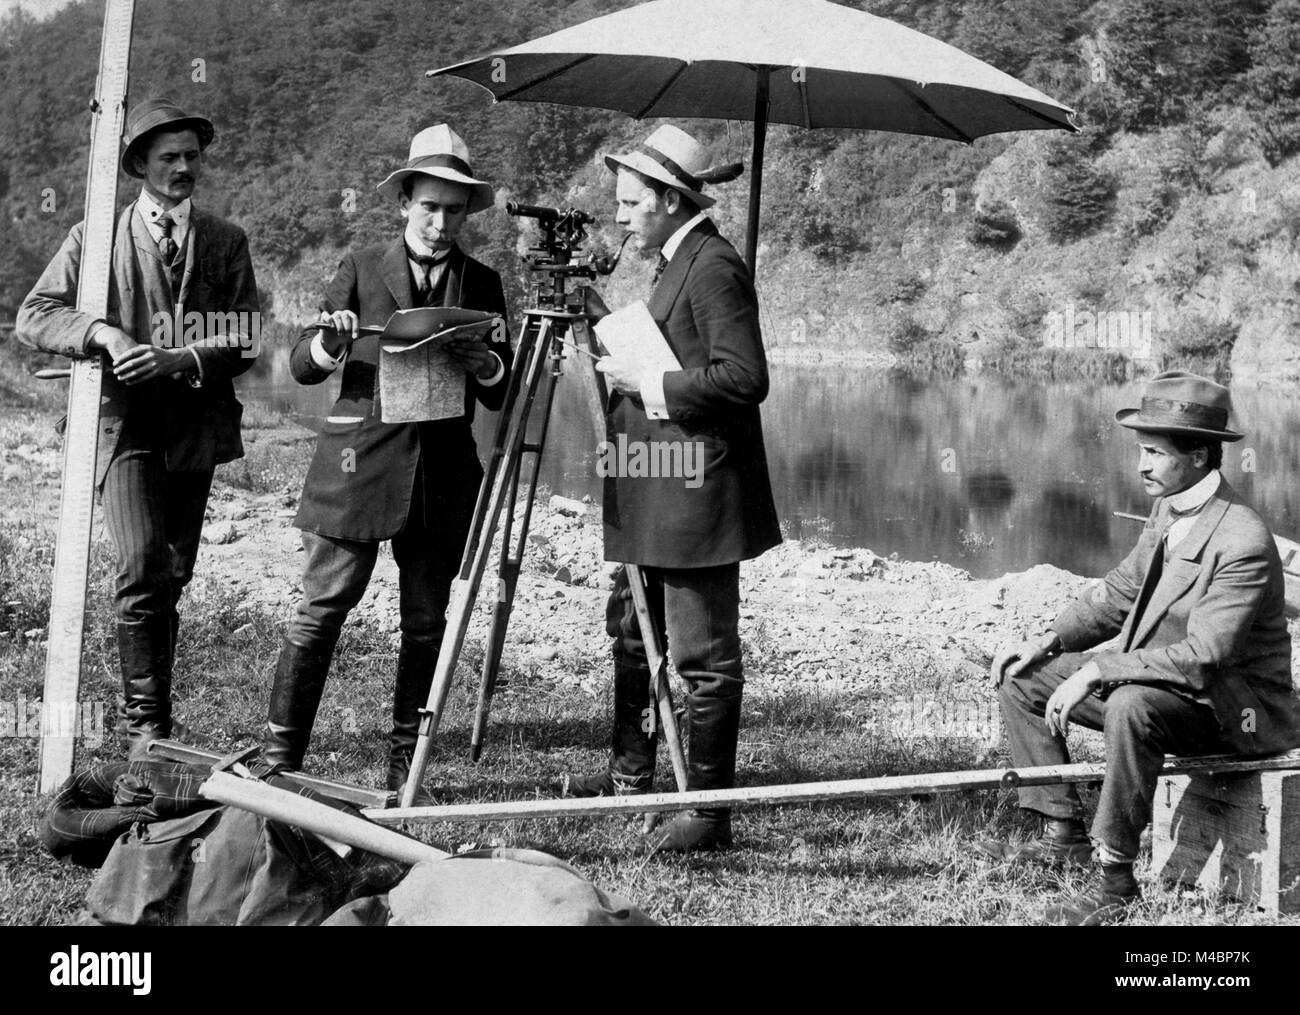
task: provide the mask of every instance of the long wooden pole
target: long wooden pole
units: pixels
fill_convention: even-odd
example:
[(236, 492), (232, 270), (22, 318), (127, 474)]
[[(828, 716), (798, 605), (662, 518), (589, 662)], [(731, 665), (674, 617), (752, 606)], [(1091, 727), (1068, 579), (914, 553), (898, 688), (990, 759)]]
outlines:
[(412, 864), (446, 858), (449, 854), (409, 837), (313, 800), (259, 781), (240, 777), (223, 772), (215, 772), (200, 785), (200, 794), (207, 799), (236, 807), (307, 830), (325, 839), (343, 843), (403, 862)]
[[(1106, 766), (1097, 762), (1000, 770), (972, 770), (783, 785), (758, 786), (633, 796), (546, 800), (524, 800), (365, 811), (367, 817), (381, 824), (532, 819), (674, 811), (699, 808), (761, 806), (859, 800), (868, 798), (944, 793), (1069, 783), (1095, 783), (1103, 780)], [(1214, 774), (1300, 768), (1300, 750), (1268, 758), (1245, 758), (1233, 755), (1166, 759), (1161, 775)]]
[[(49, 617), (49, 638), (45, 670), (38, 789), (43, 795), (55, 791), (73, 773), (76, 732), (74, 719), (79, 695), (91, 538), (104, 354), (96, 350), (88, 358), (75, 360), (71, 366), (60, 505)], [(76, 308), (91, 317), (105, 318), (108, 308), (118, 172), (118, 154), (124, 117), (135, 0), (107, 0), (93, 110), (90, 154), (88, 163), (84, 224)]]

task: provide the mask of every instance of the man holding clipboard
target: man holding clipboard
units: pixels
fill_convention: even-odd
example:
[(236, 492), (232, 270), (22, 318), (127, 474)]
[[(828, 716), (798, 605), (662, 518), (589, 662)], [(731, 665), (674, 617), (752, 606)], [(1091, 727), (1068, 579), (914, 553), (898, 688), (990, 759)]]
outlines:
[[(294, 525), (301, 529), (306, 556), (302, 599), (287, 632), (277, 664), (264, 737), (264, 758), (283, 769), (297, 769), (303, 761), (335, 645), (345, 618), (367, 589), (381, 540), (390, 539), (399, 570), (401, 629), (386, 787), (402, 789), (440, 647), (451, 580), (458, 568), (483, 472), (471, 428), (476, 402), (496, 411), (504, 401), (510, 350), (504, 325), (505, 301), (499, 273), (463, 253), (455, 241), (467, 217), (494, 205), (493, 187), (474, 177), (465, 143), (447, 125), (436, 125), (414, 136), (407, 164), (389, 175), (377, 189), (399, 206), (407, 227), (389, 244), (346, 254), (326, 292), (320, 322), (303, 333), (292, 351), (291, 370), (300, 384), (320, 384), (342, 366), (341, 392), (319, 436)], [(440, 396), (422, 412), (389, 413), (383, 401), (396, 365), (427, 356)], [(417, 308), (448, 308), (432, 326), (442, 332), (472, 309), (499, 317), (499, 326), (454, 331), (406, 354), (396, 350), (413, 337), (402, 325), (425, 316)]]
[[(754, 558), (781, 541), (768, 475), (759, 408), (769, 389), (754, 286), (745, 263), (703, 212), (715, 203), (700, 191), (704, 184), (734, 179), (742, 167), (711, 170), (707, 149), (677, 127), (662, 126), (632, 153), (606, 156), (606, 165), (617, 174), (617, 221), (635, 235), (642, 251), (661, 251), (648, 311), (680, 368), (666, 369), (663, 358), (633, 354), (596, 327), (612, 354), (597, 363), (609, 383), (606, 444), (621, 449), (606, 477), (603, 495), (605, 558), (641, 566), (660, 637), (689, 690), (688, 789), (722, 789), (733, 785), (743, 683), (739, 633), (739, 561)], [(620, 571), (607, 607), (607, 628), (614, 641), (614, 727), (609, 771), (565, 779), (565, 792), (580, 796), (648, 792), (654, 775), (656, 735), (645, 714), (649, 703), (649, 668), (625, 572)], [(653, 848), (681, 852), (726, 848), (732, 844), (728, 810), (686, 811), (649, 842)], [(674, 475), (673, 462), (703, 464), (693, 476)]]

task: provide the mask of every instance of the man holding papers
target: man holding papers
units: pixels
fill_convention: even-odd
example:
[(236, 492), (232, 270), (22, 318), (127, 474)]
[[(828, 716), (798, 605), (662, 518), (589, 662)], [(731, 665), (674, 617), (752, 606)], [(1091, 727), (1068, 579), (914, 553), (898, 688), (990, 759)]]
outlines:
[[(759, 408), (768, 391), (767, 365), (759, 327), (757, 301), (749, 269), (704, 213), (715, 201), (701, 192), (703, 185), (733, 179), (742, 167), (711, 169), (707, 150), (682, 130), (664, 125), (632, 153), (606, 156), (606, 165), (617, 174), (617, 221), (635, 235), (642, 251), (661, 251), (648, 310), (621, 311), (598, 330), (612, 354), (598, 363), (610, 387), (606, 441), (624, 452), (614, 460), (644, 466), (609, 470), (604, 487), (605, 559), (642, 565), (661, 640), (689, 689), (688, 784), (692, 791), (733, 786), (743, 684), (739, 633), (739, 561), (754, 558), (781, 540), (767, 469)], [(625, 573), (620, 571), (607, 607), (607, 625), (614, 642), (614, 726), (609, 771), (565, 779), (565, 791), (578, 796), (648, 792), (654, 777), (656, 734), (642, 725), (651, 707), (648, 664)], [(688, 811), (667, 825), (649, 844), (654, 848), (681, 852), (725, 848), (732, 844), (729, 810)], [(702, 479), (670, 466), (703, 461)]]
[[(396, 312), (422, 308), (462, 308), (506, 315), (500, 275), (461, 251), (455, 240), (468, 215), (493, 206), (493, 187), (473, 176), (464, 142), (444, 124), (417, 133), (406, 165), (389, 175), (377, 189), (401, 208), (405, 234), (386, 245), (346, 254), (326, 292), (320, 322), (300, 336), (290, 357), (293, 374), (301, 384), (322, 383), (342, 366), (341, 392), (320, 434), (294, 524), (301, 529), (306, 557), (302, 599), (286, 635), (276, 668), (264, 741), (265, 759), (288, 770), (301, 766), (335, 646), (344, 620), (366, 591), (381, 541), (390, 539), (400, 576), (401, 643), (398, 657), (387, 785), (397, 791), (404, 785), (418, 730), (418, 709), (425, 703), (441, 643), (451, 579), (458, 567), (483, 472), (470, 429), (476, 402), (497, 410), (504, 400), (510, 349), (502, 326), (492, 342), (473, 332), (452, 334), (408, 352), (380, 351), (396, 341), (373, 333)], [(429, 382), (425, 411), (386, 412), (395, 377), (415, 362)], [(428, 326), (440, 332), (463, 316), (448, 311)], [(421, 317), (403, 313), (396, 321)]]

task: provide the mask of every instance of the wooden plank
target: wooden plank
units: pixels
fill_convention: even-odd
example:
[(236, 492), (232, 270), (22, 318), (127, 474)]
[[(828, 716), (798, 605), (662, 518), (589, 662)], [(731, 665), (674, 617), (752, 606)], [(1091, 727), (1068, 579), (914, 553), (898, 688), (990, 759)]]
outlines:
[[(383, 808), (396, 799), (393, 791), (377, 790), (313, 776), (300, 772), (284, 772), (281, 777), (295, 784), (333, 798), (364, 808)], [(211, 765), (221, 760), (223, 755), (170, 740), (164, 739), (151, 742), (148, 747), (148, 754), (167, 760), (197, 765)]]
[(316, 801), (253, 779), (243, 778), (223, 772), (215, 772), (200, 786), (200, 793), (204, 798), (239, 808), (310, 831), (323, 839), (348, 845), (410, 864), (443, 859), (450, 855), (416, 839)]
[[(385, 825), (409, 821), (438, 822), (531, 819), (675, 811), (704, 807), (743, 807), (854, 801), (879, 797), (906, 796), (1039, 785), (1100, 782), (1104, 776), (1103, 764), (1084, 763), (1059, 766), (1046, 766), (1009, 770), (973, 770), (794, 784), (652, 794), (638, 796), (520, 800), (364, 811), (369, 819)], [(1166, 759), (1164, 774), (1256, 771), (1272, 769), (1300, 769), (1300, 750), (1265, 758), (1245, 758), (1229, 755)]]
[(1159, 780), (1153, 817), (1152, 870), (1167, 880), (1196, 885), (1209, 892), (1219, 891), (1264, 909), (1271, 914), (1300, 912), (1300, 771), (1276, 771), (1213, 775), (1177, 775)]

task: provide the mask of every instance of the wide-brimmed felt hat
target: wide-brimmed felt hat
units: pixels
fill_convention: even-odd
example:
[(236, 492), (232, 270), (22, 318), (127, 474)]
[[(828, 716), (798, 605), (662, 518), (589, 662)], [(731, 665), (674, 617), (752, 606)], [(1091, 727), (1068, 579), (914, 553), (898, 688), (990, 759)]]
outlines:
[(464, 185), (470, 189), (467, 213), (472, 214), (490, 208), (495, 202), (494, 189), (490, 184), (475, 177), (470, 164), (468, 149), (461, 137), (445, 123), (422, 129), (411, 141), (407, 164), (391, 173), (377, 188), (382, 195), (395, 202), (402, 196), (402, 180), (413, 175), (423, 175)]
[(166, 99), (150, 98), (128, 109), (123, 149), (120, 162), (123, 171), (128, 175), (138, 179), (143, 176), (133, 168), (134, 155), (144, 156), (147, 141), (155, 132), (165, 129), (171, 133), (191, 129), (195, 131), (202, 151), (214, 140), (215, 131), (211, 122), (204, 117), (187, 114), (178, 106)]
[(716, 199), (703, 194), (701, 189), (704, 184), (727, 182), (743, 173), (743, 162), (713, 168), (708, 150), (694, 138), (679, 128), (666, 123), (657, 129), (635, 150), (629, 153), (603, 156), (609, 170), (616, 172), (621, 166), (677, 189), (703, 210), (716, 204)]
[(1153, 378), (1145, 387), (1140, 408), (1122, 409), (1116, 413), (1116, 419), (1121, 425), (1138, 431), (1201, 437), (1211, 440), (1233, 442), (1243, 438), (1243, 434), (1227, 429), (1231, 403), (1228, 389), (1206, 378), (1183, 371), (1168, 371)]

